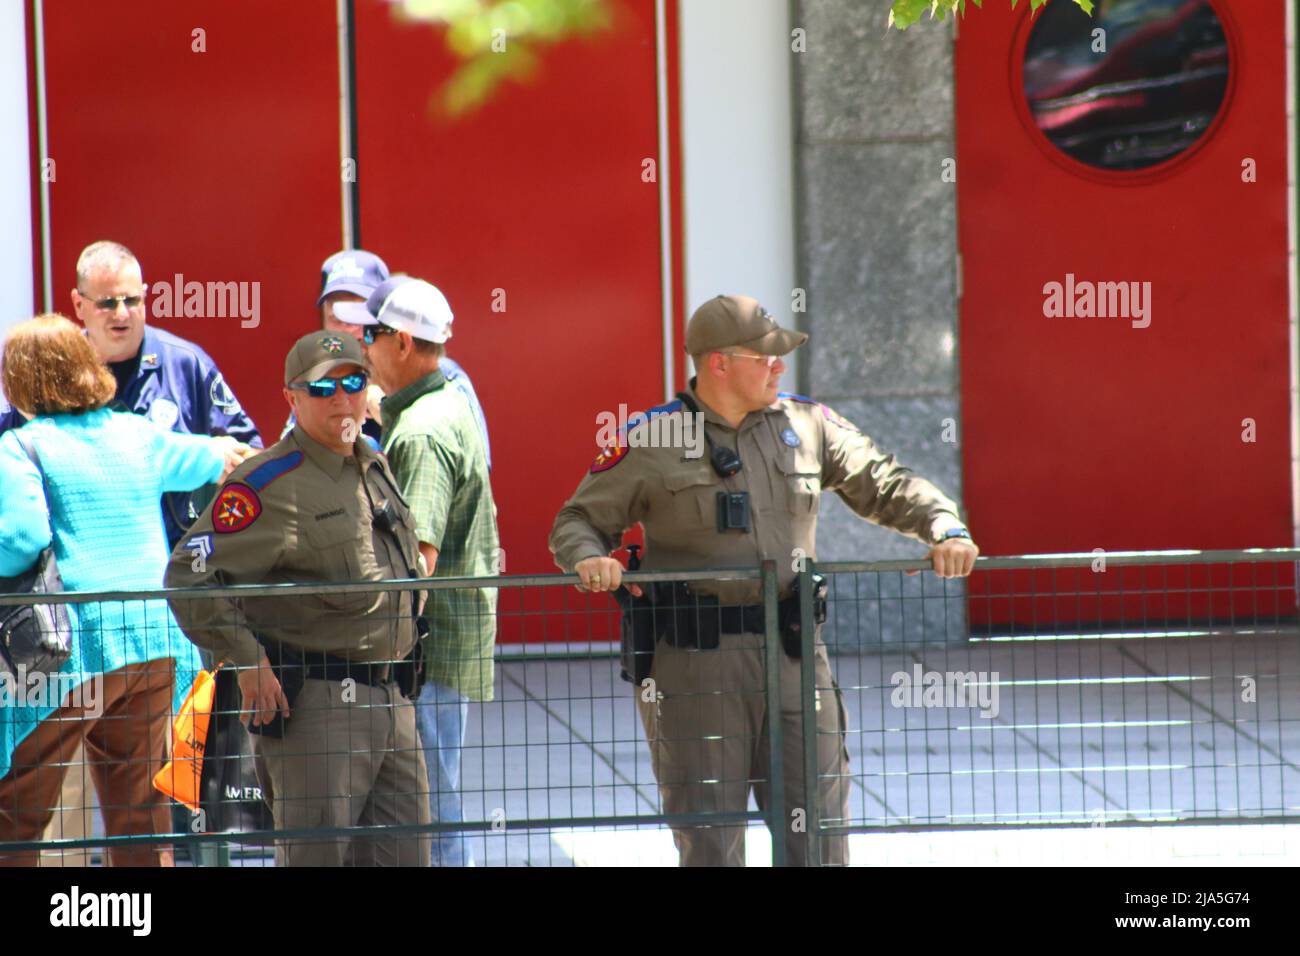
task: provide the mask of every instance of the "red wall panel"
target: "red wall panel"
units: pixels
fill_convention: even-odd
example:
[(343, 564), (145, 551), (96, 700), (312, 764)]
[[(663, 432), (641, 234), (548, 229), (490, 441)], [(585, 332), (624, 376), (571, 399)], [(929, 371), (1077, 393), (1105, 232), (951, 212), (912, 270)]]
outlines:
[[(243, 329), (238, 318), (149, 318), (152, 323), (198, 343), (212, 355), (268, 440), (276, 438), (288, 412), (281, 396), (283, 358), (293, 340), (319, 323), (314, 306), (321, 260), (340, 244), (340, 199), (337, 38), (334, 0), (306, 0), (280, 5), (250, 0), (177, 4), (166, 0), (135, 0), (128, 4), (107, 4), (93, 0), (60, 0), (44, 5), (49, 143), (58, 178), (50, 185), (53, 308), (70, 316), (76, 256), (89, 241), (106, 238), (123, 242), (140, 257), (146, 282), (171, 281), (177, 272), (190, 281), (260, 281), (260, 325)], [(206, 53), (192, 51), (192, 30), (206, 30)]]
[[(528, 83), (506, 83), (480, 112), (455, 120), (438, 119), (429, 103), (455, 66), (439, 29), (397, 20), (385, 0), (357, 0), (355, 18), (360, 240), (399, 270), (429, 278), (446, 292), (458, 317), (449, 353), (466, 367), (475, 383), (493, 434), (494, 482), (508, 573), (554, 571), (545, 542), (553, 516), (594, 457), (597, 411), (652, 407), (663, 396), (659, 184), (642, 180), (643, 160), (659, 159), (655, 13), (653, 0), (613, 0), (610, 30), (542, 51), (537, 75)], [(55, 308), (68, 313), (76, 254), (94, 238), (117, 238), (140, 256), (147, 280), (260, 281), (262, 318), (258, 329), (242, 329), (238, 319), (149, 319), (201, 345), (213, 355), (265, 434), (273, 438), (285, 416), (279, 390), (283, 355), (295, 337), (315, 326), (319, 262), (340, 243), (337, 38), (333, 0), (272, 7), (252, 0), (184, 7), (146, 0), (115, 10), (83, 0), (45, 5), (50, 150), (59, 165), (51, 201)], [(537, 637), (609, 637), (610, 615), (602, 610), (580, 625), (554, 616)], [(680, 188), (673, 191), (676, 275), (681, 267)], [(205, 29), (207, 53), (191, 51), (191, 30)], [(496, 289), (506, 292), (506, 312), (491, 310)], [(674, 107), (670, 150), (681, 157)], [(668, 31), (675, 32), (675, 4), (669, 3)], [(507, 624), (504, 639), (528, 636)]]
[[(985, 554), (1144, 549), (1276, 547), (1292, 544), (1289, 379), (1284, 6), (1266, 3), (1220, 4), (1234, 73), (1222, 121), (1195, 153), (1162, 172), (1124, 182), (1085, 174), (1054, 158), (1024, 121), (1018, 71), (1028, 25), (1027, 3), (1013, 14), (997, 3), (962, 20), (956, 50), (959, 239), (964, 261), (961, 339), (965, 503)], [(975, 601), (974, 620), (1058, 621), (1224, 614), (1230, 609), (1223, 591), (1214, 602), (1156, 596), (1080, 606), (1076, 598), (1025, 604)], [(1066, 273), (1091, 281), (1149, 281), (1152, 285), (1152, 325), (1135, 330), (1127, 320), (1044, 317), (1044, 283), (1065, 281)], [(1232, 607), (1238, 612), (1281, 613), (1294, 604), (1285, 586), (1265, 610), (1247, 593)], [(1125, 586), (1118, 575), (1087, 575), (1082, 590), (1109, 592)], [(1030, 582), (1003, 577), (991, 590), (1024, 593)], [(1242, 160), (1257, 160), (1258, 182), (1242, 182)], [(1242, 442), (1244, 418), (1257, 421), (1258, 441)]]
[[(457, 318), (448, 353), (467, 368), (484, 407), (492, 437), (493, 482), (508, 573), (555, 571), (545, 540), (553, 518), (596, 454), (596, 412), (626, 403), (634, 410), (660, 403), (665, 388), (662, 375), (659, 184), (642, 181), (642, 160), (658, 156), (655, 19), (652, 0), (615, 0), (612, 30), (541, 51), (538, 74), (528, 83), (506, 83), (480, 111), (452, 121), (430, 111), (430, 100), (456, 67), (439, 29), (395, 19), (383, 0), (358, 0), (356, 15), (361, 239), (395, 269), (429, 279), (446, 293)], [(495, 289), (505, 290), (507, 311), (491, 311)]]

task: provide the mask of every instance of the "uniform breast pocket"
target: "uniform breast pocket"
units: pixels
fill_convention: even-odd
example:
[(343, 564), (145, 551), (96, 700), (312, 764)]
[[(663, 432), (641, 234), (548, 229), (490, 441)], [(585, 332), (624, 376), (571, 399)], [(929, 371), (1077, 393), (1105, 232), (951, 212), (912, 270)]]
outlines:
[(716, 492), (721, 489), (711, 470), (695, 469), (689, 471), (670, 474), (664, 477), (664, 486), (669, 496), (668, 505), (672, 520), (678, 531), (685, 534), (694, 531), (714, 531), (716, 526), (715, 505)]
[(798, 516), (811, 516), (817, 514), (821, 495), (820, 469), (818, 463), (810, 456), (792, 455), (778, 461), (778, 469), (782, 475), (786, 493), (788, 510), (792, 514)]
[[(351, 522), (344, 518), (328, 520), (306, 531), (306, 538), (310, 551), (307, 561), (322, 583), (343, 583), (363, 580), (362, 565), (362, 552), (364, 542)], [(327, 593), (315, 596), (327, 609), (348, 613), (365, 612), (379, 597), (373, 593)]]

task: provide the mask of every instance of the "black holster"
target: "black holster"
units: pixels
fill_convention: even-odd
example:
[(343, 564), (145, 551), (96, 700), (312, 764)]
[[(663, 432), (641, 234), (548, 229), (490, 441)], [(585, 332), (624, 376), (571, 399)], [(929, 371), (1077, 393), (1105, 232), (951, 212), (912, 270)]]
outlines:
[(685, 582), (654, 582), (643, 586), (643, 596), (635, 597), (623, 586), (612, 593), (623, 610), (621, 622), (621, 675), (623, 680), (639, 685), (650, 673), (656, 644), (660, 639), (675, 647), (706, 649), (717, 649), (722, 630), (720, 605), (716, 597), (693, 594)]
[[(793, 659), (800, 659), (802, 655), (802, 621), (800, 605), (800, 578), (795, 577), (790, 596), (778, 603), (778, 620), (784, 652)], [(827, 600), (828, 584), (824, 575), (813, 573), (811, 579), (813, 584), (814, 620), (815, 624), (823, 624), (827, 618)]]
[[(303, 656), (285, 646), (273, 641), (267, 641), (258, 636), (291, 711), (306, 680), (306, 664)], [(253, 725), (250, 721), (246, 726), (249, 733), (274, 738), (283, 738), (288, 722), (282, 713), (278, 713), (269, 724)]]
[(425, 640), (430, 632), (427, 622), (422, 618), (416, 616), (415, 621), (417, 636), (414, 646), (405, 659), (393, 665), (391, 676), (403, 697), (412, 701), (417, 700), (425, 680)]

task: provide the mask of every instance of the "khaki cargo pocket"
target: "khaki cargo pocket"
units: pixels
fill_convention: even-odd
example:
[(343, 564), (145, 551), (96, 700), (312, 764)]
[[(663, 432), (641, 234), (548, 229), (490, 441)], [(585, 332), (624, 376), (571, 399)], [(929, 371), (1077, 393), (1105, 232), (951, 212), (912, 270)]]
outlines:
[(669, 505), (674, 523), (679, 527), (711, 532), (716, 530), (716, 492), (722, 489), (716, 476), (706, 462), (705, 466), (665, 475), (663, 484), (670, 497)]
[(778, 459), (777, 466), (785, 481), (789, 513), (798, 516), (812, 516), (818, 513), (821, 494), (820, 471), (815, 470), (815, 462), (802, 460), (802, 456), (791, 454)]
[[(353, 525), (344, 519), (326, 521), (319, 526), (306, 529), (306, 538), (311, 551), (309, 562), (318, 573), (322, 582), (349, 583), (362, 580), (361, 553), (364, 543)], [(346, 613), (361, 613), (369, 609), (381, 597), (377, 592), (363, 593), (327, 593), (315, 595), (314, 599), (331, 611)]]

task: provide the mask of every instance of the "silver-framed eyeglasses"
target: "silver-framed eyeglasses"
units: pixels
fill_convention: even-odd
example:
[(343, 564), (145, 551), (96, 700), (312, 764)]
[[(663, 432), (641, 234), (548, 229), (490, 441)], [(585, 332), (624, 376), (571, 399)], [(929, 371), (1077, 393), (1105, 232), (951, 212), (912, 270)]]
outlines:
[(719, 353), (727, 356), (734, 357), (745, 358), (763, 362), (769, 369), (773, 367), (780, 357), (773, 355), (754, 355), (724, 351)]

